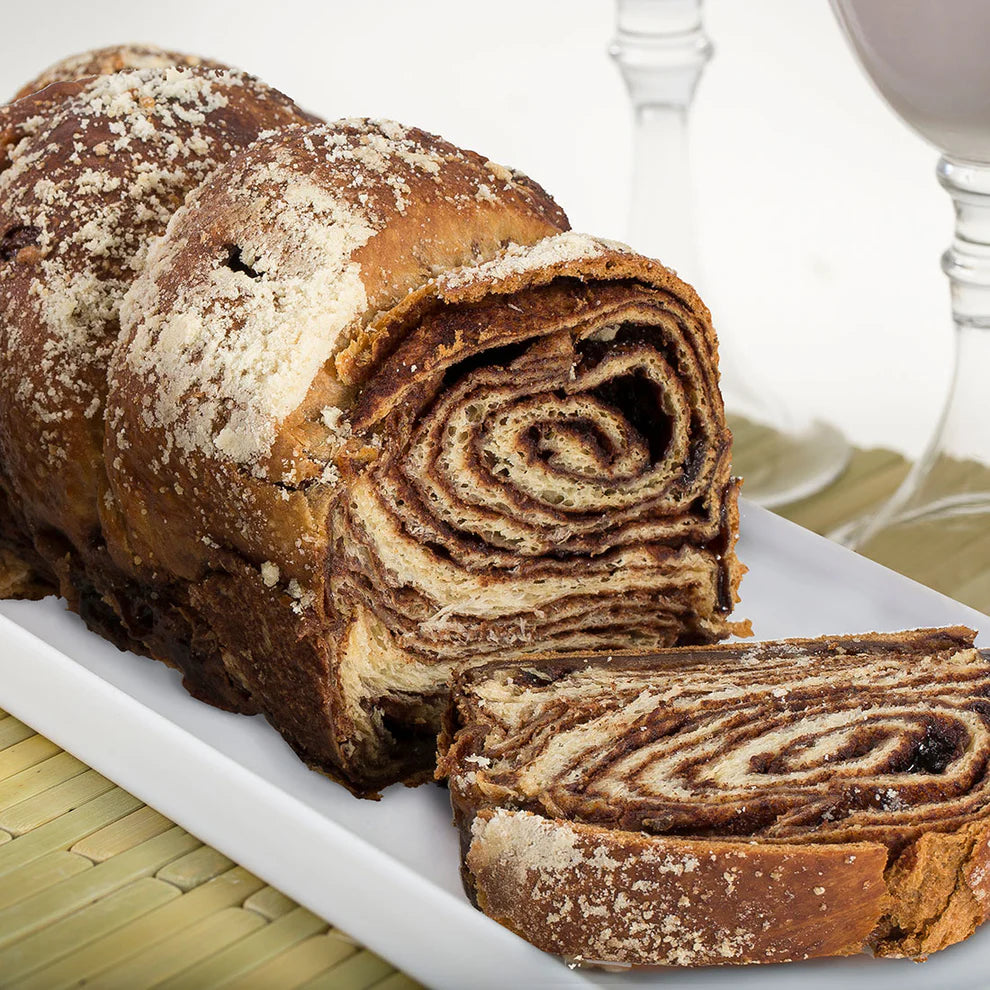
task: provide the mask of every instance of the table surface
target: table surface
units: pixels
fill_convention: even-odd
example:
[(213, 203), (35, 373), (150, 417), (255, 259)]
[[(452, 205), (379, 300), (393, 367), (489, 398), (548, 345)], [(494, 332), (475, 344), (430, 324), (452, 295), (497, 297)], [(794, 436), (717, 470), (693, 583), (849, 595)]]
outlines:
[[(109, 781), (13, 717), (0, 711), (0, 979), (4, 988), (50, 990), (91, 977), (98, 986), (196, 988), (314, 988), (400, 990), (417, 987), (415, 981)], [(781, 510), (782, 514), (811, 529), (824, 533), (876, 505), (892, 492), (907, 471), (906, 461), (887, 450), (856, 451), (841, 478), (826, 491)], [(738, 443), (763, 442), (760, 436), (743, 432)], [(956, 574), (960, 585), (968, 579), (965, 566)], [(923, 572), (929, 559), (914, 559)]]

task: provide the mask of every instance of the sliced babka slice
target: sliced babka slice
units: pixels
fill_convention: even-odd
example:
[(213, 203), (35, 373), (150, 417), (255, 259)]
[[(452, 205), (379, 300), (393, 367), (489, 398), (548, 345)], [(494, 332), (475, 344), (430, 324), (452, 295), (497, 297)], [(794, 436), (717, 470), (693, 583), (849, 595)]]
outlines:
[(866, 636), (549, 658), (490, 664), (465, 670), (457, 678), (440, 745), (439, 774), (446, 775), (462, 840), (464, 885), (476, 905), (544, 950), (606, 963), (697, 965), (786, 961), (872, 949), (878, 955), (920, 957), (969, 936), (990, 912), (990, 654), (974, 649), (972, 630), (953, 628)]

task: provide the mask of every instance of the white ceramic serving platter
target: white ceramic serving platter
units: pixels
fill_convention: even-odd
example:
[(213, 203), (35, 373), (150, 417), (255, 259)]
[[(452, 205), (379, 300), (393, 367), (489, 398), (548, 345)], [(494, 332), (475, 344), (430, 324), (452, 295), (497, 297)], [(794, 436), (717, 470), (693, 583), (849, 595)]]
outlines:
[[(990, 924), (965, 943), (935, 955), (926, 964), (861, 957), (786, 965), (608, 973), (568, 968), (557, 958), (543, 954), (474, 910), (460, 891), (458, 853), (446, 792), (438, 787), (391, 788), (380, 802), (361, 801), (302, 765), (263, 718), (230, 715), (195, 701), (182, 690), (177, 674), (159, 663), (121, 653), (90, 632), (58, 602), (0, 602), (0, 705), (199, 837), (352, 935), (431, 988), (548, 987), (768, 988), (905, 990), (951, 987), (955, 990), (985, 990), (990, 984)], [(744, 578), (738, 614), (750, 617), (759, 639), (964, 623), (990, 634), (990, 619), (752, 505), (744, 505), (739, 553), (751, 572)]]

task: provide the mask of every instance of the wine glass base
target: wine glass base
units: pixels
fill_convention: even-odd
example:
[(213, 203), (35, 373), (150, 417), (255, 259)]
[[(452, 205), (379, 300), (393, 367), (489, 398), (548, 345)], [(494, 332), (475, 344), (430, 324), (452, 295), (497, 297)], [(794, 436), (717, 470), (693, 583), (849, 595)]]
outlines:
[(946, 497), (936, 502), (914, 507), (908, 506), (887, 523), (867, 537), (856, 549), (861, 554), (983, 612), (990, 612), (990, 569), (986, 566), (990, 555), (990, 492)]
[(728, 421), (734, 436), (733, 457), (733, 472), (744, 479), (743, 491), (746, 498), (768, 508), (785, 505), (814, 494), (833, 482), (849, 463), (850, 446), (838, 429), (816, 420), (800, 432), (790, 433), (780, 431), (729, 412)]

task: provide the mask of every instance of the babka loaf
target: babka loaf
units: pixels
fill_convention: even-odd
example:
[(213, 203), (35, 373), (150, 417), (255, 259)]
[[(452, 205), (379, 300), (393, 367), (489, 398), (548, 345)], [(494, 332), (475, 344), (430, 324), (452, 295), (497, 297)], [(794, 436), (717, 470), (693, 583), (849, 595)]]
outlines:
[(528, 178), (417, 129), (355, 119), (263, 137), (194, 193), (153, 249), (121, 312), (122, 334), (112, 364), (106, 438), (109, 490), (100, 507), (113, 564), (137, 587), (146, 627), (169, 629), (174, 604), (215, 651), (182, 664), (188, 686), (202, 698), (264, 713), (307, 762), (366, 794), (396, 780), (419, 781), (433, 769), (436, 736), (454, 666), (493, 652), (710, 642), (726, 635), (741, 569), (734, 555), (737, 509), (710, 316), (694, 292), (665, 267), (609, 243), (565, 231), (566, 217)]
[[(57, 590), (97, 628), (123, 647), (152, 649), (145, 637), (130, 637), (107, 600), (117, 598), (119, 609), (141, 610), (132, 590), (110, 580), (99, 516), (106, 487), (103, 448), (107, 362), (118, 335), (120, 301), (144, 262), (150, 240), (161, 233), (186, 194), (262, 131), (311, 120), (284, 95), (243, 73), (230, 69), (170, 66), (168, 62), (200, 62), (196, 58), (140, 49), (116, 49), (75, 57), (57, 65), (27, 88), (49, 84), (0, 109), (0, 594), (33, 598)], [(191, 634), (182, 622), (155, 649), (187, 651)], [(117, 66), (150, 61), (162, 67), (112, 73)], [(95, 69), (111, 73), (67, 82), (75, 72)]]
[(476, 904), (495, 919), (546, 951), (605, 963), (692, 965), (789, 961), (872, 949), (877, 955), (921, 957), (969, 936), (990, 911), (990, 655), (973, 648), (973, 631), (953, 628), (867, 636), (495, 662), (458, 673), (440, 744), (438, 775), (448, 776), (456, 823), (461, 830), (464, 886)]

